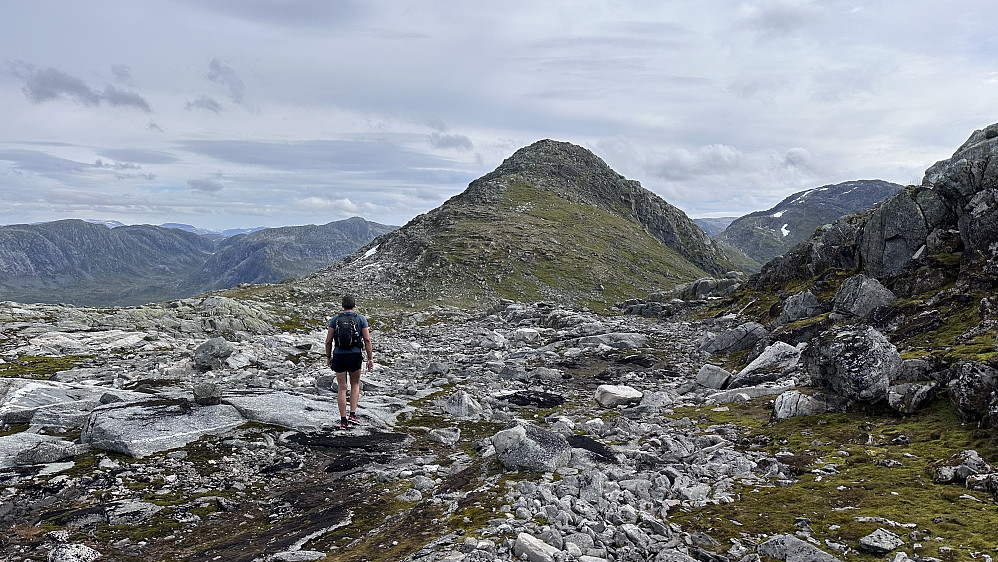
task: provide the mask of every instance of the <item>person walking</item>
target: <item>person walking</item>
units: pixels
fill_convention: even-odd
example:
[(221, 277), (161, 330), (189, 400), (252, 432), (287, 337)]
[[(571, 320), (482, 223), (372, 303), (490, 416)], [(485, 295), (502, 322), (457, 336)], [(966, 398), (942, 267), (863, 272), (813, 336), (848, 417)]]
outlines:
[[(343, 310), (329, 321), (325, 343), (325, 353), (327, 364), (336, 374), (338, 389), (337, 399), (341, 420), (340, 429), (347, 429), (350, 423), (360, 424), (357, 413), (360, 391), (360, 379), (363, 360), (362, 349), (366, 352), (368, 373), (373, 369), (373, 349), (366, 317), (355, 312), (356, 301), (352, 295), (345, 295), (342, 299)], [(350, 386), (349, 415), (347, 411), (347, 387), (348, 377)]]

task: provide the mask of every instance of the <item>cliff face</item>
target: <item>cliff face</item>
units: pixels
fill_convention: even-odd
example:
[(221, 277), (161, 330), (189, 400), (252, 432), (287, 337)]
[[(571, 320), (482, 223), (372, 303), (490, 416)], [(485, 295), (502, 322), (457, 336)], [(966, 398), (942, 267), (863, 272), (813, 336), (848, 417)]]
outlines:
[(927, 170), (921, 186), (909, 186), (874, 209), (858, 215), (846, 217), (819, 231), (812, 237), (783, 256), (765, 265), (758, 281), (764, 285), (819, 275), (833, 266), (859, 269), (864, 273), (880, 280), (901, 294), (914, 294), (941, 287), (958, 276), (969, 280), (982, 276), (992, 280), (998, 276), (998, 144), (998, 123), (976, 132), (949, 159), (938, 162)]

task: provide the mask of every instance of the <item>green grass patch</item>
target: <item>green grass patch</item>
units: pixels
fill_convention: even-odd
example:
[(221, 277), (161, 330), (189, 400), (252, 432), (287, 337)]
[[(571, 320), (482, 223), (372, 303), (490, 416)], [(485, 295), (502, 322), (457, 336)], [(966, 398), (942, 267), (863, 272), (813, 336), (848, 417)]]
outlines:
[(56, 373), (71, 369), (87, 361), (94, 359), (93, 355), (70, 355), (54, 357), (48, 356), (19, 355), (17, 358), (0, 365), (0, 377), (10, 377), (40, 379), (46, 380)]
[[(903, 418), (878, 407), (868, 407), (846, 413), (797, 418), (770, 424), (771, 400), (758, 399), (745, 404), (730, 404), (727, 411), (714, 411), (709, 407), (676, 409), (674, 415), (698, 419), (701, 427), (717, 424), (735, 424), (752, 447), (776, 456), (800, 473), (797, 482), (787, 487), (747, 486), (738, 489), (736, 503), (670, 512), (670, 518), (689, 530), (703, 531), (726, 545), (729, 539), (746, 539), (799, 531), (794, 519), (808, 517), (815, 538), (857, 546), (859, 539), (884, 525), (855, 521), (856, 517), (883, 517), (903, 524), (914, 523), (925, 547), (919, 554), (939, 557), (938, 546), (951, 547), (953, 560), (971, 560), (983, 552), (993, 552), (998, 513), (993, 499), (986, 494), (966, 491), (962, 486), (935, 484), (932, 477), (938, 463), (963, 450), (974, 449), (993, 464), (998, 458), (998, 448), (991, 434), (960, 423), (948, 402), (939, 399), (920, 412)], [(910, 529), (891, 529), (906, 540), (906, 550), (911, 553)], [(832, 468), (825, 475), (809, 472), (819, 468)], [(871, 560), (878, 559), (859, 552), (856, 559)], [(901, 466), (882, 466), (885, 461)]]

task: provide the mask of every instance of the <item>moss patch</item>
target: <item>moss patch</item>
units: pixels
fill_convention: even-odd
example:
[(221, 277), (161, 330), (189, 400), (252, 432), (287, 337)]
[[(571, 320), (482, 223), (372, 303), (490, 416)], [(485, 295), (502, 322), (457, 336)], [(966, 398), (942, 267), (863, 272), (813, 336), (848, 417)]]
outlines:
[[(998, 461), (998, 448), (991, 435), (960, 424), (949, 404), (939, 399), (922, 412), (903, 418), (876, 407), (844, 413), (790, 419), (770, 425), (770, 400), (760, 399), (744, 404), (731, 404), (727, 412), (716, 412), (708, 408), (678, 409), (675, 414), (699, 418), (701, 426), (732, 423), (740, 429), (744, 446), (767, 451), (800, 472), (797, 482), (787, 487), (746, 486), (738, 490), (736, 503), (675, 512), (669, 516), (687, 529), (705, 532), (726, 545), (729, 539), (761, 540), (764, 535), (797, 532), (796, 518), (808, 518), (816, 538), (858, 547), (858, 539), (885, 525), (856, 521), (856, 517), (882, 517), (904, 524), (914, 524), (923, 545), (920, 555), (939, 556), (938, 547), (952, 548), (951, 560), (971, 560), (985, 552), (993, 552), (998, 509), (990, 495), (965, 490), (962, 486), (935, 484), (932, 477), (935, 464), (965, 449), (974, 449), (990, 462)], [(908, 537), (909, 529), (892, 529), (905, 539), (908, 553), (914, 541)], [(872, 560), (877, 558), (860, 553), (855, 558)]]
[(92, 355), (70, 355), (54, 357), (48, 356), (38, 356), (22, 355), (0, 366), (0, 377), (12, 377), (38, 379), (49, 379), (53, 375), (59, 372), (71, 369), (87, 361), (94, 359)]

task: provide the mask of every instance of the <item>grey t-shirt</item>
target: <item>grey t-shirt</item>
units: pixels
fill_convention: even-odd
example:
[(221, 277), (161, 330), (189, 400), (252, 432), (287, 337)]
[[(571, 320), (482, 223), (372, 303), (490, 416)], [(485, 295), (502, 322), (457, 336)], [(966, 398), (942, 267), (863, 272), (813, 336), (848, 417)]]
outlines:
[[(337, 321), (340, 316), (347, 315), (353, 315), (357, 317), (357, 333), (362, 336), (364, 328), (368, 328), (368, 323), (365, 316), (364, 316), (352, 311), (344, 311), (332, 318), (329, 322), (328, 327), (335, 330)], [(363, 351), (361, 346), (346, 349), (342, 349), (335, 345), (335, 337), (333, 354), (350, 353), (359, 353)]]

